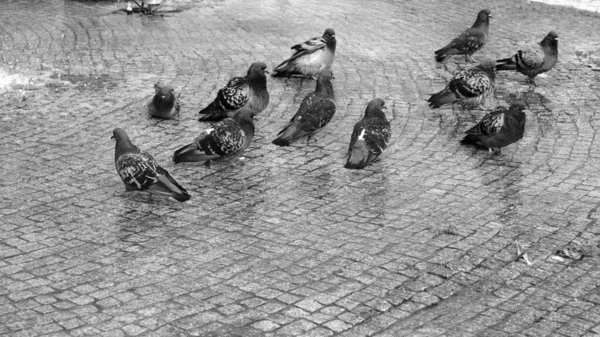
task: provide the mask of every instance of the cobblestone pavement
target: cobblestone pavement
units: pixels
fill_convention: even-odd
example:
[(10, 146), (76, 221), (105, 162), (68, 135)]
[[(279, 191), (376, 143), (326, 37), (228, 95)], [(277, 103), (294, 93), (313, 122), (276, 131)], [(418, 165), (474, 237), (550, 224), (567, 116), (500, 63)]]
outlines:
[[(3, 2), (0, 14), (1, 72), (0, 219), (0, 334), (7, 336), (326, 336), (590, 336), (600, 334), (599, 201), (600, 194), (599, 75), (594, 59), (600, 49), (599, 15), (546, 5), (508, 0), (463, 2), (458, 0), (205, 1), (172, 3), (179, 11), (157, 18), (113, 12), (125, 3), (26, 0)], [(196, 120), (198, 110), (210, 101), (230, 76), (244, 74), (250, 62), (265, 61), (271, 68), (286, 57), (292, 44), (322, 33), (329, 26), (337, 31), (338, 48), (334, 67), (338, 112), (314, 144), (279, 148), (269, 143), (314, 86), (313, 80), (268, 78), (271, 102), (257, 124), (257, 135), (241, 165), (218, 164), (208, 167), (170, 162), (171, 152), (194, 137), (205, 126)], [(436, 65), (432, 53), (473, 22), (477, 11), (489, 6), (493, 13), (490, 42), (476, 57), (509, 57), (521, 41), (540, 40), (553, 28), (560, 34), (560, 61), (531, 91), (520, 73), (498, 74), (496, 98), (487, 108), (521, 97), (529, 104), (525, 137), (498, 157), (458, 144), (463, 132), (486, 112), (444, 108), (433, 112), (424, 104), (430, 94), (442, 88), (462, 59)], [(193, 196), (186, 204), (141, 193), (126, 193), (114, 167), (114, 142), (109, 138), (114, 127), (126, 128), (134, 142), (154, 155)], [(393, 129), (392, 144), (380, 162), (360, 172), (342, 168), (352, 127), (372, 97), (385, 98)], [(145, 117), (144, 108), (158, 80), (170, 81), (182, 95), (182, 118), (178, 121), (159, 121)], [(528, 259), (517, 258), (517, 241)]]

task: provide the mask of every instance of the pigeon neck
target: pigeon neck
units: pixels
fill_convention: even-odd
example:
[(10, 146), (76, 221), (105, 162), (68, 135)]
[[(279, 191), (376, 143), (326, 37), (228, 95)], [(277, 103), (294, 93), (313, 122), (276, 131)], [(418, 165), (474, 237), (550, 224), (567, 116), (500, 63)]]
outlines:
[(365, 114), (365, 118), (385, 118), (385, 113), (379, 108), (375, 107), (375, 108), (368, 109)]
[(326, 39), (326, 42), (327, 48), (333, 51), (335, 51), (336, 47), (336, 39), (333, 37), (334, 38)]
[(140, 152), (140, 150), (134, 145), (131, 142), (128, 138), (124, 139), (120, 139), (116, 142), (115, 149), (115, 160), (116, 160), (122, 155), (127, 153), (131, 153)]
[(548, 52), (552, 55), (558, 55), (558, 44), (556, 40), (547, 37), (542, 40), (540, 44), (548, 49)]
[(249, 82), (258, 86), (259, 86), (264, 89), (265, 87), (266, 89), (266, 84), (267, 80), (265, 75), (263, 74), (265, 73), (259, 74), (261, 73), (253, 73), (248, 79)]
[(319, 80), (318, 79), (316, 88), (315, 93), (322, 96), (334, 98), (334, 94), (333, 87), (331, 82), (328, 78), (327, 80)]
[(249, 135), (253, 136), (255, 131), (255, 127), (251, 117), (246, 115), (242, 116), (237, 116), (237, 114), (234, 118), (237, 122), (238, 124), (247, 135)]
[(487, 74), (489, 78), (493, 81), (495, 80), (495, 75), (494, 68), (482, 67), (481, 66), (477, 68), (481, 69), (480, 70)]
[(473, 25), (472, 28), (479, 28), (484, 27), (482, 28), (487, 29), (489, 26), (489, 19), (490, 18), (486, 17), (481, 18), (479, 16)]

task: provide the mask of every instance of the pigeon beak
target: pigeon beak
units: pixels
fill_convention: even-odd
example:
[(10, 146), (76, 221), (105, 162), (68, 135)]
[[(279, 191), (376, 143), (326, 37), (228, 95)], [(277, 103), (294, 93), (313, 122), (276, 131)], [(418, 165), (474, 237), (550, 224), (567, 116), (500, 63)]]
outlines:
[(114, 134), (112, 137), (111, 135), (111, 139), (115, 139), (115, 138)]
[(270, 74), (270, 72), (266, 69), (263, 71), (268, 74)]
[(161, 95), (161, 99), (164, 100), (166, 96), (165, 95)]

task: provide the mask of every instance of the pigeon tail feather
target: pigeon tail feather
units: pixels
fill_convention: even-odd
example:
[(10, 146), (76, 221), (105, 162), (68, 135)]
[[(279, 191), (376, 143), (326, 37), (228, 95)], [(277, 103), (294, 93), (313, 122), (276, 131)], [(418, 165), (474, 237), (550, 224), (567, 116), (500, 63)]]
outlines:
[(468, 134), (464, 136), (464, 138), (460, 141), (462, 145), (463, 144), (468, 144), (477, 145), (479, 141), (479, 136), (474, 134)]
[(152, 193), (168, 195), (169, 196), (180, 202), (184, 202), (190, 199), (191, 197), (187, 191), (180, 185), (179, 185), (169, 173), (165, 172), (165, 174), (158, 176), (158, 181), (148, 189)]
[(513, 58), (506, 58), (504, 59), (500, 59), (496, 61), (497, 65), (496, 66), (496, 70), (500, 71), (501, 70), (515, 70), (517, 69), (517, 65), (513, 60)]
[(299, 138), (297, 134), (299, 133), (297, 126), (291, 123), (281, 131), (276, 139), (271, 142), (274, 144), (280, 146), (289, 146), (292, 142), (294, 140), (298, 138)]
[(429, 103), (429, 107), (433, 109), (438, 108), (445, 104), (452, 103), (453, 103), (457, 100), (455, 94), (450, 91), (451, 90), (445, 89), (431, 96), (428, 101)]
[(192, 143), (182, 147), (174, 152), (173, 159), (174, 163), (187, 162), (199, 162), (211, 160), (215, 158), (215, 155), (208, 155), (201, 151), (199, 151), (194, 143)]
[(442, 48), (434, 52), (435, 54), (435, 60), (440, 63), (445, 61), (448, 58), (454, 54), (456, 54), (457, 50), (452, 48), (451, 48), (449, 44), (448, 46)]
[(226, 117), (224, 113), (219, 108), (215, 106), (214, 102), (213, 102), (199, 112), (201, 116), (199, 117), (199, 121), (218, 121), (223, 119)]
[(303, 75), (301, 71), (300, 73), (296, 68), (295, 64), (287, 62), (290, 60), (286, 60), (275, 68), (272, 73), (271, 76), (276, 77), (288, 77), (294, 75)]
[(369, 151), (367, 147), (365, 142), (360, 142), (362, 143), (356, 145), (349, 154), (347, 161), (344, 167), (348, 169), (364, 169), (376, 156)]

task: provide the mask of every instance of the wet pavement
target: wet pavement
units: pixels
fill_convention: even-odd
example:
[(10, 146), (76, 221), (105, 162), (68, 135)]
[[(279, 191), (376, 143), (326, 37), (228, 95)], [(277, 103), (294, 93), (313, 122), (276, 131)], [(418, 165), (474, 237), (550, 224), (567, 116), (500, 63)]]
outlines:
[[(152, 17), (114, 12), (125, 4), (84, 1), (5, 1), (0, 16), (0, 128), (0, 192), (0, 334), (8, 336), (374, 336), (591, 336), (600, 334), (599, 201), (600, 194), (599, 83), (600, 20), (600, 15), (577, 10), (515, 1), (427, 1), (272, 1), (174, 1), (173, 8), (183, 10)], [(197, 111), (209, 102), (231, 76), (244, 74), (250, 62), (265, 61), (271, 68), (288, 56), (290, 45), (320, 34), (327, 27), (335, 28), (338, 45), (334, 69), (338, 112), (313, 144), (279, 148), (269, 143), (316, 84), (312, 80), (268, 78), (271, 102), (258, 121), (255, 140), (239, 165), (214, 164), (211, 168), (190, 164), (176, 165), (169, 160), (173, 151), (196, 136), (207, 125), (197, 122)], [(492, 9), (491, 40), (475, 57), (508, 57), (522, 41), (541, 40), (551, 29), (559, 33), (559, 63), (530, 90), (521, 74), (503, 72), (497, 76), (496, 97), (487, 108), (523, 97), (528, 105), (525, 137), (498, 156), (458, 144), (463, 132), (486, 112), (447, 108), (431, 111), (424, 100), (443, 87), (462, 59), (436, 65), (432, 53), (473, 22), (479, 9)], [(110, 137), (113, 127), (126, 128), (134, 143), (148, 151), (193, 195), (186, 204), (141, 193), (126, 193), (114, 167), (114, 144)], [(385, 99), (393, 129), (391, 145), (380, 161), (362, 172), (342, 168), (352, 128), (373, 96)], [(170, 81), (181, 95), (182, 115), (179, 121), (150, 120), (143, 111), (158, 80)]]

